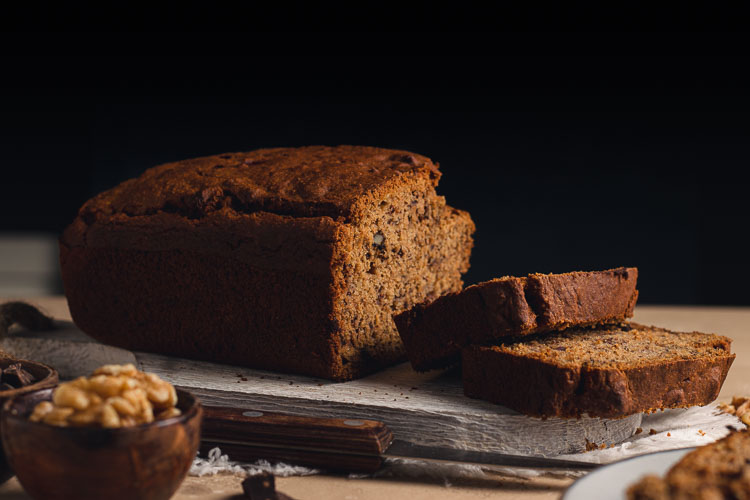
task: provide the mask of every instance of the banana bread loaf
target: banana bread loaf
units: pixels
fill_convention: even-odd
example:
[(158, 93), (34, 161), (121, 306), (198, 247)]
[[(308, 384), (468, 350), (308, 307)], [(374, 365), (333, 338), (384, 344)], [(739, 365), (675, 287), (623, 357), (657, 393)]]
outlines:
[(82, 330), (101, 341), (126, 348), (343, 380), (358, 377), (403, 359), (404, 351), (391, 316), (423, 301), (462, 289), (461, 275), (468, 270), (474, 226), (468, 213), (449, 207), (435, 189), (441, 172), (429, 158), (407, 152), (356, 146), (323, 147), (319, 146), (216, 155), (157, 166), (84, 203), (75, 221), (65, 230), (60, 242), (63, 284), (73, 319)]
[(405, 345), (408, 357), (413, 367), (420, 371), (443, 367), (458, 359), (461, 348), (467, 345), (489, 343), (505, 336), (523, 335), (566, 328), (572, 326), (587, 326), (608, 322), (619, 322), (631, 316), (638, 296), (636, 285), (638, 272), (636, 268), (619, 268), (597, 272), (575, 272), (560, 274), (532, 274), (525, 278), (505, 277), (470, 286), (460, 292), (447, 294), (430, 303), (422, 303), (394, 317), (400, 335)]
[(711, 444), (700, 447), (684, 456), (680, 461), (671, 468), (663, 479), (654, 475), (648, 475), (628, 489), (627, 496), (630, 500), (659, 500), (750, 499), (750, 432), (747, 430), (732, 432), (727, 436)]
[(542, 417), (578, 417), (585, 414), (591, 417), (615, 418), (651, 410), (708, 404), (716, 399), (735, 356), (731, 351), (731, 339), (713, 334), (672, 332), (661, 328), (624, 323), (605, 327), (572, 329), (524, 337), (493, 346), (468, 346), (462, 351), (462, 370), (465, 395), (501, 404), (527, 415)]

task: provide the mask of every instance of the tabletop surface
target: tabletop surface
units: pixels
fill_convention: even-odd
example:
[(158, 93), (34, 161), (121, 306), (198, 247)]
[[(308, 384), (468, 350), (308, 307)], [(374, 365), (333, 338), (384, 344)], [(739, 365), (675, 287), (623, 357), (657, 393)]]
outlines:
[[(572, 479), (542, 478), (523, 479), (489, 474), (483, 478), (464, 479), (429, 477), (351, 479), (345, 476), (321, 475), (302, 477), (276, 477), (277, 490), (299, 500), (315, 499), (346, 500), (423, 500), (496, 498), (501, 499), (558, 499)], [(728, 401), (735, 395), (750, 395), (750, 307), (643, 306), (636, 306), (634, 321), (681, 331), (699, 331), (723, 334), (733, 339), (733, 350), (737, 356), (720, 394), (719, 401)], [(188, 477), (173, 498), (177, 500), (198, 499), (212, 500), (241, 498), (241, 478), (230, 475), (201, 477)], [(63, 297), (24, 298), (58, 319), (71, 319)], [(15, 478), (0, 486), (0, 499), (29, 499)]]

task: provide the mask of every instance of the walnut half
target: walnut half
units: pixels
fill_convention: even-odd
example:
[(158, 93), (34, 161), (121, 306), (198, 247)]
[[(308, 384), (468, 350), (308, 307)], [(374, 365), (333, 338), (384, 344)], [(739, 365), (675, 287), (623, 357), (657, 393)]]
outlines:
[(177, 405), (177, 395), (173, 386), (156, 375), (139, 371), (131, 364), (124, 365), (105, 365), (95, 370), (90, 377), (80, 377), (72, 381), (61, 384), (54, 390), (52, 401), (44, 401), (37, 404), (29, 418), (33, 422), (39, 422), (59, 426), (91, 426), (109, 428), (130, 427), (180, 415)]

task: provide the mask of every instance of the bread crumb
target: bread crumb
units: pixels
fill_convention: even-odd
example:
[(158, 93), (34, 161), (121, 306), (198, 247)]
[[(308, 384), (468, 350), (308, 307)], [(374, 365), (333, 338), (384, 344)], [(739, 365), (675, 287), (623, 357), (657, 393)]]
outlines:
[(649, 435), (654, 435), (658, 433), (655, 429), (651, 428), (649, 432)]
[[(606, 443), (597, 444), (589, 441), (586, 438), (585, 451), (587, 451), (602, 450), (607, 448), (608, 446)], [(612, 444), (608, 447), (614, 447), (614, 444)]]
[(671, 437), (671, 433), (668, 432), (667, 435), (667, 437)]
[(643, 429), (640, 427), (639, 427), (635, 430), (634, 435), (637, 435), (643, 432)]
[(704, 436), (706, 435), (706, 433), (700, 429), (699, 428), (698, 433), (699, 435)]

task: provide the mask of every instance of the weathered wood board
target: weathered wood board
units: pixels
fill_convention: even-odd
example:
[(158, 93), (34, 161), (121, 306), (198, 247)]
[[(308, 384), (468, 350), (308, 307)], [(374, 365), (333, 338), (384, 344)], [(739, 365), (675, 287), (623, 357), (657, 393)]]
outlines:
[(641, 424), (641, 414), (615, 420), (585, 418), (568, 420), (551, 418), (545, 420), (528, 417), (498, 405), (464, 397), (458, 370), (417, 373), (406, 363), (359, 380), (340, 383), (294, 375), (276, 373), (129, 351), (100, 345), (68, 323), (66, 328), (52, 332), (24, 332), (2, 341), (0, 347), (17, 356), (39, 360), (55, 366), (64, 378), (87, 374), (98, 364), (136, 362), (140, 369), (156, 373), (168, 381), (197, 395), (205, 404), (240, 407), (256, 410), (301, 415), (376, 419), (385, 422), (398, 438), (422, 444), (454, 448), (549, 456), (585, 450), (587, 443), (612, 444), (630, 437)]

